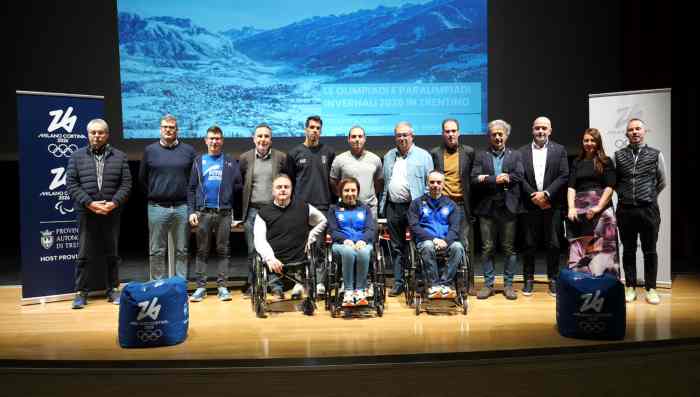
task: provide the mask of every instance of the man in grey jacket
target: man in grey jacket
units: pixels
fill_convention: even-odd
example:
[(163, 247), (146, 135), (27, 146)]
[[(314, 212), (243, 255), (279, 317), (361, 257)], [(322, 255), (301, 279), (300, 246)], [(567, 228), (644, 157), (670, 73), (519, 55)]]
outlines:
[(255, 219), (259, 209), (264, 205), (272, 203), (272, 181), (280, 174), (285, 173), (286, 154), (272, 148), (272, 129), (267, 123), (261, 123), (254, 129), (253, 136), (254, 148), (241, 154), (239, 160), (240, 171), (243, 179), (242, 212), (244, 219), (244, 229), (248, 252), (249, 272), (247, 282), (249, 286), (243, 296), (249, 297), (253, 274), (253, 263), (255, 252), (253, 232)]

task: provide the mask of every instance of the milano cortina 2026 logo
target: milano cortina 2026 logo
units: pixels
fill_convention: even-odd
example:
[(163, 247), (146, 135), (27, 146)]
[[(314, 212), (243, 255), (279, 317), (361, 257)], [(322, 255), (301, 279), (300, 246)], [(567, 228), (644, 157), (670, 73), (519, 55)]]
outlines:
[(48, 190), (40, 192), (40, 197), (55, 198), (56, 202), (52, 205), (54, 209), (62, 215), (67, 215), (73, 213), (74, 209), (71, 203), (69, 195), (65, 190), (66, 180), (66, 170), (67, 162), (70, 157), (81, 145), (75, 140), (85, 140), (86, 136), (79, 133), (72, 133), (78, 120), (77, 116), (73, 114), (74, 108), (70, 106), (65, 109), (55, 109), (48, 112), (50, 118), (46, 132), (38, 134), (38, 138), (47, 140), (46, 147), (48, 152), (54, 159), (59, 160), (62, 164), (53, 167), (48, 170)]

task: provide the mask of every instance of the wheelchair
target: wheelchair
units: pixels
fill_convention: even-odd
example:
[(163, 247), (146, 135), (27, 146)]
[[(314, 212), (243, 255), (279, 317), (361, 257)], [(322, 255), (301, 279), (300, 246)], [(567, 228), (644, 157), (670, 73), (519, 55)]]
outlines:
[[(466, 251), (457, 269), (454, 282), (456, 294), (454, 298), (438, 298), (430, 299), (427, 294), (432, 285), (424, 270), (423, 261), (415, 242), (411, 237), (411, 233), (407, 229), (406, 238), (409, 242), (409, 251), (403, 268), (405, 285), (404, 294), (407, 305), (414, 308), (417, 317), (423, 310), (429, 313), (447, 313), (460, 312), (465, 316), (468, 311), (468, 293), (470, 281), (470, 267), (469, 258)], [(445, 249), (436, 253), (438, 269), (442, 266), (447, 266), (447, 253)]]
[(325, 309), (334, 317), (346, 316), (345, 317), (370, 315), (374, 311), (378, 317), (382, 317), (385, 309), (386, 297), (385, 279), (384, 270), (386, 267), (386, 262), (380, 244), (379, 240), (374, 244), (372, 257), (370, 261), (367, 278), (370, 291), (372, 295), (368, 297), (368, 304), (359, 306), (343, 307), (342, 304), (344, 296), (344, 292), (342, 286), (342, 259), (332, 253), (332, 243), (331, 236), (327, 234), (325, 240), (324, 255), (327, 272), (324, 282), (326, 286)]
[[(312, 316), (316, 309), (316, 267), (318, 263), (318, 256), (315, 249), (310, 249), (306, 260), (298, 262), (285, 263), (283, 273), (279, 276), (282, 281), (286, 279), (294, 283), (298, 283), (303, 285), (306, 292), (306, 296), (302, 301), (300, 306), (303, 314)], [(269, 285), (268, 278), (269, 272), (267, 266), (257, 254), (254, 261), (254, 275), (252, 285), (251, 301), (252, 309), (258, 318), (266, 318), (268, 312), (280, 312), (289, 310), (276, 310), (267, 299)]]

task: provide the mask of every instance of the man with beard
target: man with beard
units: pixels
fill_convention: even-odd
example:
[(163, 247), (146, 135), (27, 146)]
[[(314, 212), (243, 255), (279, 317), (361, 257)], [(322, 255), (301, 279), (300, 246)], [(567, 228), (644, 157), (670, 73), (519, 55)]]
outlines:
[(514, 247), (517, 215), (521, 213), (522, 207), (520, 196), (520, 183), (523, 177), (523, 168), (520, 153), (506, 147), (511, 128), (509, 124), (503, 120), (493, 120), (488, 125), (489, 149), (476, 155), (472, 172), (472, 187), (480, 192), (474, 211), (479, 218), (481, 237), (485, 285), (477, 294), (477, 299), (486, 299), (494, 294), (495, 273), (494, 269), (495, 253), (495, 243), (500, 237), (501, 247), (505, 256), (504, 273), (504, 296), (510, 300), (518, 299), (512, 286), (517, 260)]

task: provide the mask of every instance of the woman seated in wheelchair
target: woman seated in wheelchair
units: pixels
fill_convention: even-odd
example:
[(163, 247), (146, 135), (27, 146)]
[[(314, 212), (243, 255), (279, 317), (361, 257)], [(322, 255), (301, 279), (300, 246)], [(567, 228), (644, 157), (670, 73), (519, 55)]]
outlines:
[[(411, 202), (407, 217), (411, 232), (422, 260), (424, 277), (429, 284), (428, 299), (450, 299), (455, 297), (454, 281), (458, 267), (464, 256), (464, 249), (460, 241), (460, 226), (462, 213), (454, 202), (443, 194), (445, 175), (441, 172), (433, 169), (428, 176), (429, 192)], [(442, 272), (438, 274), (437, 259), (437, 253), (446, 256), (447, 263)]]
[(358, 202), (360, 187), (358, 180), (352, 177), (341, 179), (338, 185), (338, 190), (341, 196), (341, 200), (339, 204), (330, 207), (328, 213), (328, 230), (332, 239), (332, 252), (334, 256), (342, 259), (342, 275), (344, 286), (342, 307), (349, 307), (367, 305), (367, 278), (375, 236), (375, 222), (370, 208), (366, 205)]

